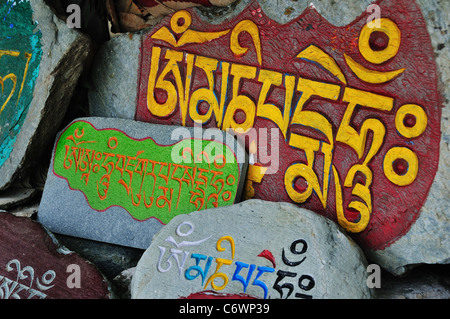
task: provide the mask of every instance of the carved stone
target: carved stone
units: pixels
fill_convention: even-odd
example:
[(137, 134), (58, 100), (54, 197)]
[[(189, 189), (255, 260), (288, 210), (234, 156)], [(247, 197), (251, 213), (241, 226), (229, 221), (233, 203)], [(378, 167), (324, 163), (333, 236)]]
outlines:
[(247, 166), (245, 149), (232, 136), (222, 131), (159, 125), (120, 119), (92, 118), (80, 118), (71, 123), (58, 135), (38, 215), (39, 220), (53, 232), (144, 249), (148, 247), (154, 234), (175, 216), (209, 208), (231, 205), (240, 200)]
[(0, 212), (0, 299), (108, 299), (112, 297), (108, 282), (94, 265), (59, 244), (51, 233), (47, 232), (42, 225), (25, 217), (16, 217), (8, 213)]
[(275, 203), (258, 200), (249, 200), (239, 204), (176, 217), (156, 235), (150, 247), (143, 255), (137, 266), (132, 281), (131, 298), (220, 298), (229, 297), (240, 298), (279, 299), (370, 298), (372, 294), (366, 283), (367, 277), (367, 264), (360, 248), (333, 222), (312, 212), (288, 203)]
[(24, 178), (55, 134), (64, 115), (90, 50), (90, 40), (76, 30), (68, 28), (66, 24), (57, 18), (43, 0), (19, 1), (0, 0), (1, 19), (0, 26), (0, 83), (2, 88), (0, 98), (0, 190), (8, 188), (13, 182)]

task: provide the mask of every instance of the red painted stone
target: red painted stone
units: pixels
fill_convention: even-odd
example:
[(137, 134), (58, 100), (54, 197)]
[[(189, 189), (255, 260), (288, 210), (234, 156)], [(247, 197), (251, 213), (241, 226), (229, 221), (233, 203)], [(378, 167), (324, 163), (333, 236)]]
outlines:
[[(0, 299), (106, 299), (111, 297), (107, 282), (94, 265), (88, 262), (78, 255), (61, 248), (49, 235), (40, 224), (28, 218), (16, 217), (8, 213), (0, 213)], [(79, 274), (79, 280), (74, 277)]]
[[(247, 196), (266, 200), (294, 202), (336, 221), (353, 234), (353, 238), (366, 248), (383, 249), (404, 235), (419, 216), (437, 170), (439, 157), (441, 105), (437, 89), (436, 65), (430, 39), (423, 16), (415, 1), (380, 0), (376, 3), (380, 8), (382, 24), (374, 29), (365, 28), (371, 13), (364, 13), (347, 26), (337, 27), (330, 24), (312, 8), (283, 26), (267, 17), (255, 0), (236, 17), (219, 25), (211, 25), (201, 20), (195, 10), (180, 11), (165, 19), (144, 38), (141, 53), (141, 66), (136, 120), (164, 124), (193, 126), (197, 118), (207, 127), (256, 129), (257, 137), (247, 138), (246, 145), (257, 161), (249, 169)], [(267, 143), (260, 139), (264, 128), (268, 128)]]

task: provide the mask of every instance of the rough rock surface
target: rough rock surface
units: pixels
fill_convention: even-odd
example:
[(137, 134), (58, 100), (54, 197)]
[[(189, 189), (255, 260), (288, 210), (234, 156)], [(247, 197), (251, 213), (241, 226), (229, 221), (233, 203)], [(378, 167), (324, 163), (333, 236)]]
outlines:
[[(138, 83), (138, 76), (139, 54), (142, 36), (139, 34), (133, 34), (122, 34), (113, 38), (102, 46), (97, 53), (91, 74), (92, 87), (89, 91), (89, 96), (90, 112), (91, 116), (110, 117), (129, 119), (134, 119), (135, 113), (135, 108), (133, 106), (136, 102)], [(114, 92), (110, 91), (114, 87)]]

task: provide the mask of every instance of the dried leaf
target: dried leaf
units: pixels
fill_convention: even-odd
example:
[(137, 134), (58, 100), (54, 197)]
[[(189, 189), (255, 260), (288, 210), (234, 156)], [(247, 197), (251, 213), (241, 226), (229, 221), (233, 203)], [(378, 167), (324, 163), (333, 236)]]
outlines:
[(106, 3), (106, 7), (109, 20), (112, 25), (111, 31), (114, 33), (118, 33), (121, 32), (119, 20), (117, 17), (116, 9), (115, 7), (114, 0), (107, 0)]
[(153, 16), (154, 17), (163, 17), (170, 14), (174, 12), (174, 10), (166, 6), (158, 4), (158, 5), (151, 7), (145, 7), (143, 8), (144, 14)]
[(143, 18), (134, 14), (126, 13), (121, 12), (119, 15), (120, 19), (120, 25), (122, 30), (128, 32), (132, 32), (141, 30), (149, 26)]

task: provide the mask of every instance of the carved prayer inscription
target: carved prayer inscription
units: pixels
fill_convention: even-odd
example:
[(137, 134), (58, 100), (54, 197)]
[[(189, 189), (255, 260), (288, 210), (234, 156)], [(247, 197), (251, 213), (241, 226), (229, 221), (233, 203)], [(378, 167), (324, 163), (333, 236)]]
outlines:
[(236, 198), (240, 175), (238, 163), (234, 153), (227, 145), (215, 141), (186, 138), (172, 145), (159, 145), (150, 137), (140, 140), (133, 139), (118, 129), (97, 129), (90, 123), (81, 120), (73, 123), (61, 134), (56, 146), (53, 168), (56, 175), (66, 180), (71, 189), (78, 190), (84, 194), (88, 203), (94, 210), (103, 211), (113, 206), (123, 207), (135, 219), (141, 221), (154, 218), (165, 224), (177, 215), (220, 206), (232, 205)]
[(59, 245), (55, 238), (38, 223), (26, 217), (16, 217), (8, 213), (0, 212), (0, 299), (105, 299), (111, 297), (110, 289), (106, 280), (93, 264), (88, 262), (78, 255)]
[[(245, 296), (248, 286), (254, 286), (257, 296), (264, 299), (271, 298), (287, 298), (291, 296), (302, 299), (313, 299), (311, 294), (315, 285), (315, 279), (311, 275), (303, 274), (300, 265), (307, 259), (308, 243), (303, 239), (297, 239), (276, 253), (277, 258), (283, 261), (282, 265), (276, 265), (276, 259), (271, 251), (264, 250), (256, 256), (262, 258), (259, 265), (239, 260), (235, 257), (236, 250), (242, 248), (237, 246), (233, 236), (222, 236), (215, 242), (210, 236), (195, 242), (185, 240), (181, 243), (176, 243), (170, 235), (165, 241), (169, 243), (168, 246), (187, 247), (186, 250), (175, 249), (163, 246), (158, 246), (160, 253), (157, 266), (158, 272), (163, 274), (169, 272), (173, 266), (178, 268), (180, 280), (186, 280), (188, 284), (196, 285), (198, 291), (210, 291), (219, 292), (223, 290), (234, 281), (242, 284), (234, 293), (238, 296)], [(182, 237), (188, 237), (194, 230), (194, 225), (188, 221), (178, 225), (177, 234)], [(202, 244), (209, 244), (216, 247), (218, 257), (204, 255), (195, 249)], [(275, 277), (268, 280), (266, 274), (277, 273)], [(298, 281), (297, 287), (290, 283), (284, 282)], [(189, 229), (186, 233), (181, 232), (185, 228)], [(268, 267), (267, 259), (271, 263)], [(287, 291), (282, 289), (287, 287)]]
[[(190, 126), (196, 121), (208, 127), (217, 127), (223, 130), (233, 130), (244, 138), (253, 162), (249, 169), (246, 191), (249, 198), (293, 202), (318, 212), (336, 221), (366, 248), (382, 249), (406, 233), (419, 214), (437, 170), (439, 150), (441, 112), (437, 90), (436, 69), (431, 44), (420, 9), (414, 1), (377, 1), (382, 16), (372, 24), (368, 23), (368, 13), (364, 13), (347, 27), (332, 26), (312, 8), (308, 8), (302, 15), (285, 25), (281, 25), (266, 16), (257, 2), (253, 2), (237, 17), (220, 25), (208, 25), (192, 10), (177, 11), (145, 37), (141, 54), (140, 86), (136, 119), (149, 122)], [(277, 128), (267, 140), (259, 138), (260, 129)], [(272, 153), (268, 162), (260, 153)], [(408, 5), (408, 14), (398, 11)]]
[[(23, 267), (18, 259), (12, 259), (7, 263), (5, 268), (7, 272), (10, 272), (10, 278), (0, 275), (0, 299), (32, 299), (36, 297), (40, 299), (45, 299), (47, 296), (46, 291), (51, 289), (55, 285), (51, 285), (56, 276), (55, 271), (50, 269), (39, 278), (35, 278), (35, 269), (29, 266)], [(29, 285), (20, 282), (25, 279), (29, 279)]]
[(347, 297), (370, 297), (370, 292), (366, 284), (366, 267), (357, 247), (342, 231), (336, 224), (319, 215), (289, 203), (277, 203), (258, 200), (248, 200), (233, 206), (218, 208), (176, 217), (153, 238), (152, 243), (143, 255), (137, 266), (131, 287), (132, 298), (200, 298), (227, 297), (271, 299), (305, 299)]

